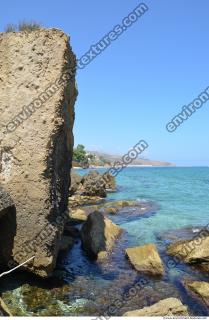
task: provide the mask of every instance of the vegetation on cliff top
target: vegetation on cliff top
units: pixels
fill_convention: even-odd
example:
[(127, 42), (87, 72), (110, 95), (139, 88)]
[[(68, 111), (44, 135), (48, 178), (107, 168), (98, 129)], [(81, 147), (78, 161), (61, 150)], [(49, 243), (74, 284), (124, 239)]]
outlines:
[(8, 24), (5, 29), (5, 31), (6, 33), (11, 32), (16, 32), (20, 31), (31, 32), (42, 28), (42, 25), (39, 23), (32, 21), (33, 22), (29, 22), (21, 21), (23, 22), (19, 22), (18, 25), (12, 24)]

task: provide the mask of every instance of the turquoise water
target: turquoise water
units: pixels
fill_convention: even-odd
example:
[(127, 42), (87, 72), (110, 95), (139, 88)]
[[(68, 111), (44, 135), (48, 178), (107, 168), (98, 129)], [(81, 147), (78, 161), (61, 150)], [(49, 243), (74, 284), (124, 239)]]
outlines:
[[(196, 227), (207, 225), (209, 221), (209, 168), (161, 168), (147, 167), (135, 168), (131, 167), (122, 171), (117, 177), (118, 192), (108, 194), (107, 200), (141, 200), (148, 203), (149, 212), (142, 216), (134, 215), (134, 208), (126, 208), (115, 214), (108, 217), (125, 230), (115, 245), (108, 259), (102, 263), (90, 259), (83, 250), (80, 239), (76, 240), (74, 247), (68, 251), (60, 253), (53, 278), (44, 281), (25, 273), (14, 273), (7, 277), (0, 279), (0, 291), (5, 301), (11, 309), (14, 315), (71, 316), (98, 316), (106, 313), (116, 298), (123, 301), (122, 307), (118, 309), (114, 316), (121, 316), (125, 312), (142, 308), (169, 297), (179, 298), (184, 304), (188, 306), (190, 315), (208, 316), (209, 312), (202, 303), (186, 292), (183, 283), (185, 278), (209, 282), (209, 274), (204, 274), (199, 270), (181, 263), (169, 268), (167, 262), (170, 258), (167, 256), (166, 249), (169, 243), (183, 237), (192, 238), (194, 232), (198, 232)], [(129, 300), (123, 299), (124, 295), (143, 277), (132, 267), (125, 256), (125, 249), (132, 246), (142, 245), (151, 242), (156, 244), (165, 268), (165, 273), (161, 278), (148, 277), (149, 285), (144, 287)], [(77, 170), (81, 175), (86, 174), (90, 170)], [(105, 169), (99, 169), (103, 173)]]
[[(152, 242), (157, 242), (156, 235), (164, 231), (186, 227), (195, 226), (202, 226), (209, 223), (209, 167), (195, 167), (191, 168), (179, 167), (131, 167), (123, 170), (117, 177), (117, 184), (119, 188), (119, 192), (109, 194), (108, 198), (113, 200), (124, 199), (136, 199), (140, 200), (151, 201), (156, 204), (158, 209), (156, 213), (147, 219), (140, 219), (120, 225), (127, 230), (129, 234), (135, 237), (136, 243), (141, 244)], [(86, 174), (86, 170), (79, 170), (79, 173)], [(106, 171), (103, 169), (99, 169), (100, 172)]]

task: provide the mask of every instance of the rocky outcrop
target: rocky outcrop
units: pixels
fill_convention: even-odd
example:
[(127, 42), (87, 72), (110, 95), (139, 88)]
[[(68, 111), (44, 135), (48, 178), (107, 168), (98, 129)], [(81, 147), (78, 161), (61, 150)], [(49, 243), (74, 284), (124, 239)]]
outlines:
[[(102, 198), (94, 197), (74, 196), (69, 198), (69, 203), (71, 207), (71, 219), (81, 221), (86, 221), (89, 214), (94, 212), (99, 211), (105, 215), (114, 215), (120, 213), (124, 216), (139, 217), (143, 216), (147, 213), (152, 209), (149, 203), (142, 203), (135, 201), (127, 200), (123, 200), (104, 202)], [(102, 203), (103, 204), (89, 205), (92, 203)]]
[(177, 263), (184, 262), (184, 263), (196, 265), (201, 267), (207, 271), (209, 270), (209, 240), (208, 231), (204, 230), (201, 235), (197, 236), (193, 239), (189, 240), (179, 241), (175, 243), (170, 245), (167, 250), (167, 254), (173, 256), (174, 261)]
[(111, 251), (117, 239), (120, 235), (123, 230), (116, 225), (110, 220), (106, 218), (99, 212), (94, 212), (89, 215), (87, 220), (84, 224), (81, 230), (81, 235), (82, 243), (83, 247), (92, 258), (102, 259), (106, 257), (107, 253)]
[(128, 258), (129, 258), (130, 262), (137, 271), (154, 276), (163, 275), (164, 271), (164, 269), (162, 261), (158, 253), (156, 246), (153, 244), (148, 244), (144, 246), (135, 247), (126, 249), (125, 251)]
[(12, 259), (12, 253), (15, 235), (16, 235), (16, 211), (14, 203), (9, 194), (0, 186), (0, 266), (7, 266), (8, 262)]
[(150, 317), (175, 316), (189, 316), (188, 311), (186, 306), (182, 304), (182, 303), (179, 299), (173, 298), (169, 298), (160, 301), (157, 303), (149, 307), (145, 307), (145, 308), (128, 312), (127, 312), (122, 316), (131, 317)]
[(0, 180), (13, 199), (16, 207), (17, 226), (13, 249), (13, 257), (16, 263), (21, 263), (35, 254), (35, 259), (28, 268), (43, 277), (50, 275), (55, 265), (61, 237), (63, 226), (57, 218), (67, 210), (70, 181), (69, 173), (72, 161), (74, 106), (77, 94), (74, 76), (75, 72), (76, 60), (69, 45), (69, 39), (63, 32), (55, 29), (46, 30), (42, 29), (37, 31), (0, 34), (0, 126), (2, 130), (0, 134)]
[(82, 189), (81, 194), (85, 196), (98, 196), (104, 198), (107, 196), (106, 192), (105, 183), (103, 180), (101, 175), (96, 171), (91, 171), (91, 172), (82, 178)]
[(112, 175), (107, 172), (103, 174), (101, 174), (98, 172), (94, 170), (95, 171), (90, 171), (89, 173), (82, 177), (78, 174), (76, 172), (72, 172), (71, 175), (71, 181), (72, 181), (70, 189), (70, 194), (71, 196), (76, 195), (82, 196), (97, 197), (105, 198), (107, 195), (107, 191), (115, 191), (116, 189), (116, 183), (115, 179)]
[(116, 191), (116, 181), (114, 177), (108, 172), (105, 172), (102, 177), (105, 183), (105, 188), (108, 192), (112, 192)]

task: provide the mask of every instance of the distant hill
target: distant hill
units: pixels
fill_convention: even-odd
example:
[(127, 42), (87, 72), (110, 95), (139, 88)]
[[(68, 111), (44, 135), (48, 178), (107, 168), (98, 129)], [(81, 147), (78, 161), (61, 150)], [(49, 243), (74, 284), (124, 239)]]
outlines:
[[(87, 154), (90, 154), (95, 156), (93, 163), (92, 164), (90, 160), (90, 166), (97, 166), (95, 165), (102, 166), (108, 166), (112, 165), (116, 162), (121, 162), (122, 156), (118, 155), (114, 155), (100, 152), (96, 151), (87, 151)], [(131, 166), (136, 166), (140, 165), (145, 166), (161, 166), (159, 167), (165, 166), (169, 167), (171, 166), (175, 166), (175, 164), (163, 161), (153, 160), (146, 159), (142, 159), (138, 158), (140, 159), (134, 160), (131, 164)]]

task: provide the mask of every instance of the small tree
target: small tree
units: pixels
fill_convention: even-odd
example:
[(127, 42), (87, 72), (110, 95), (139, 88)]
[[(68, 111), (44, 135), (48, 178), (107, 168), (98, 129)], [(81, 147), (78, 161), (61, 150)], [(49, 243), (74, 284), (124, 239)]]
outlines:
[(74, 150), (73, 155), (73, 161), (75, 161), (79, 163), (87, 163), (88, 161), (87, 155), (86, 154), (85, 147), (83, 145), (79, 144)]

